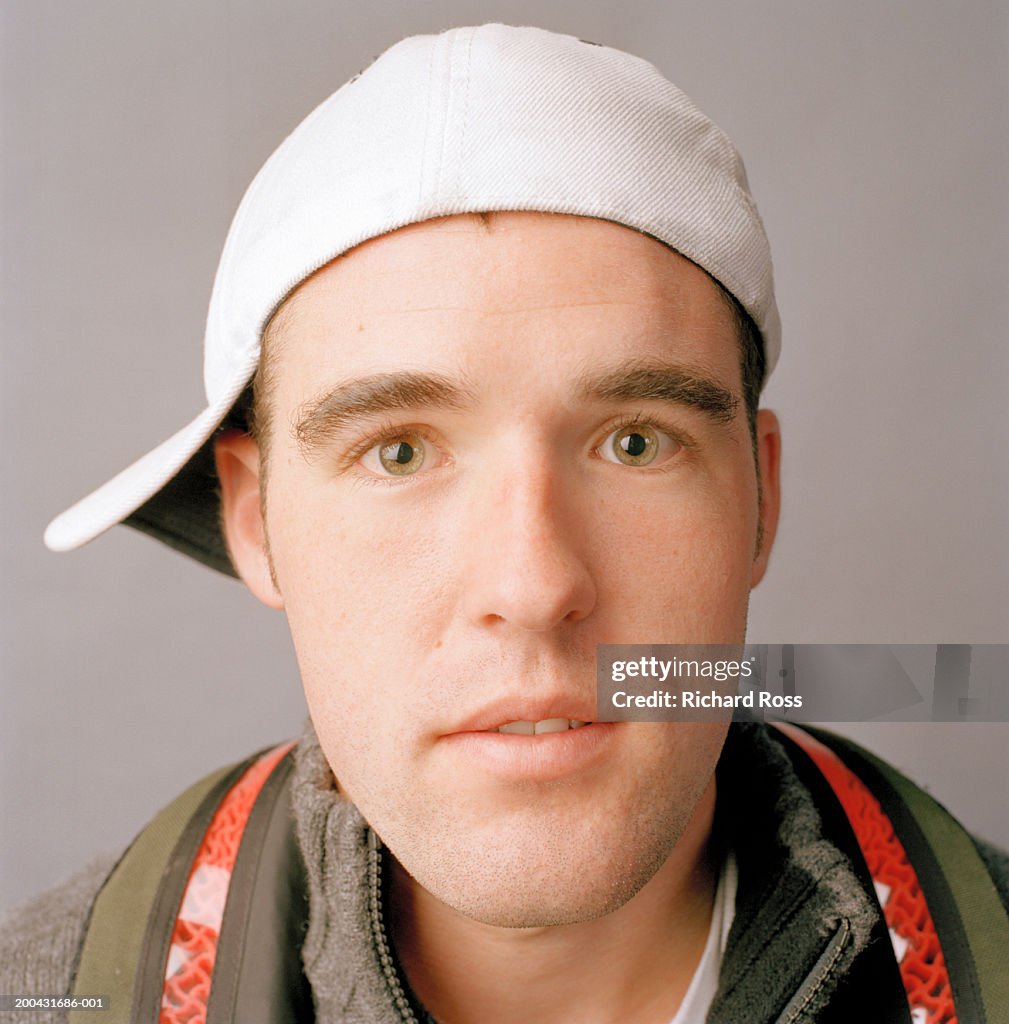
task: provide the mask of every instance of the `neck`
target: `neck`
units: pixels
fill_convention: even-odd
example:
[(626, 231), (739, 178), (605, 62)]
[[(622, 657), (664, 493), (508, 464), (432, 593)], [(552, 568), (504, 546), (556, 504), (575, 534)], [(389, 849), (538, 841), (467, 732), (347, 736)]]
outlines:
[(422, 888), (394, 861), (392, 875), (392, 933), (397, 955), (418, 998), (437, 1019), (448, 1024), (490, 1024), (518, 1020), (534, 1024), (570, 1019), (595, 1024), (631, 1020), (664, 1024), (674, 1017), (701, 957), (710, 925), (716, 877), (711, 838), (716, 786), (713, 778), (684, 832), (662, 867), (634, 897), (615, 911), (595, 920), (543, 928), (501, 928), (464, 917)]

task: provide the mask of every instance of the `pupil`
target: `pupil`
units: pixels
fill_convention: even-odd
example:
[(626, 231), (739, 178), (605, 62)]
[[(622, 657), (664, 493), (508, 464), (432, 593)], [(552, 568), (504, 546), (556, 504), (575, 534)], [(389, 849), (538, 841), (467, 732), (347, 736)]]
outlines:
[(412, 446), (405, 442), (400, 442), (397, 446), (394, 461), (400, 465), (406, 465), (414, 458), (414, 450)]
[(626, 436), (624, 440), (624, 449), (626, 453), (633, 457), (637, 457), (643, 454), (647, 448), (647, 441), (640, 433), (633, 433)]

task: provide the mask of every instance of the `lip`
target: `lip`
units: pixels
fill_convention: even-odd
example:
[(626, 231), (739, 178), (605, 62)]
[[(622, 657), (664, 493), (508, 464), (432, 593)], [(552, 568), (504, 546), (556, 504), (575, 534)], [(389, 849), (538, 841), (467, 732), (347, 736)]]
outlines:
[(516, 699), (512, 697), (498, 700), (481, 709), (446, 731), (445, 736), (485, 732), (511, 722), (522, 721), (538, 722), (553, 719), (561, 719), (594, 722), (596, 714), (595, 703), (578, 697), (560, 697), (543, 700)]
[(439, 741), (442, 750), (463, 763), (467, 772), (485, 772), (509, 781), (549, 781), (597, 768), (615, 755), (615, 744), (624, 723), (593, 722), (577, 729), (531, 736), (499, 733), (485, 730), (461, 731), (444, 735)]

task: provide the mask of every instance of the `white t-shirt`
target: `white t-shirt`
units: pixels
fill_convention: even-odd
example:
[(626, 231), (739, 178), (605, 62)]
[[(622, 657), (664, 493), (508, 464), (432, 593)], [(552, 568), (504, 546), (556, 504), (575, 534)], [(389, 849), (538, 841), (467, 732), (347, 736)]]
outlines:
[(716, 890), (708, 936), (700, 961), (678, 1011), (670, 1024), (703, 1024), (717, 990), (721, 963), (729, 931), (734, 917), (735, 909), (737, 878), (737, 868), (734, 856), (730, 850), (723, 864)]

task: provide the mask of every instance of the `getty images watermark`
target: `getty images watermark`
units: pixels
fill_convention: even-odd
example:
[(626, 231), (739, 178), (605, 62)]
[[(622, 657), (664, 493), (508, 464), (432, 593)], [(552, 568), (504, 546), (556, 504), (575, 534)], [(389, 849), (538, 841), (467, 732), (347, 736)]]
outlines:
[(1009, 645), (895, 645), (754, 644), (748, 645), (600, 645), (597, 649), (597, 721), (700, 721), (741, 717), (823, 722), (858, 721), (940, 721), (1009, 722)]

